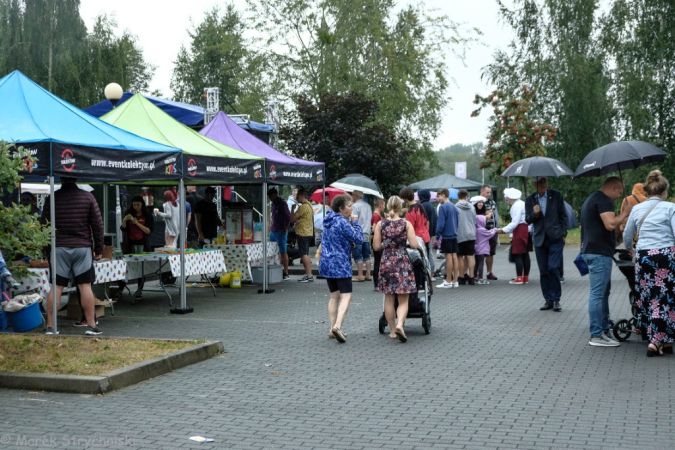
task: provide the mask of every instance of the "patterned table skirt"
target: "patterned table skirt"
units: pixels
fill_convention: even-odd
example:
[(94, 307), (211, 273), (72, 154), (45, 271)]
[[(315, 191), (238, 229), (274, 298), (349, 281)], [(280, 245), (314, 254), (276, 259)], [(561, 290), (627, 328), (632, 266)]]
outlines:
[[(209, 244), (205, 245), (204, 249), (216, 249), (221, 251), (225, 259), (226, 270), (229, 272), (236, 271), (241, 271), (243, 281), (252, 281), (251, 268), (252, 265), (261, 266), (263, 263), (263, 246), (261, 242), (248, 244), (235, 244), (219, 245)], [(280, 257), (277, 242), (267, 242), (267, 260), (269, 265), (280, 265)]]

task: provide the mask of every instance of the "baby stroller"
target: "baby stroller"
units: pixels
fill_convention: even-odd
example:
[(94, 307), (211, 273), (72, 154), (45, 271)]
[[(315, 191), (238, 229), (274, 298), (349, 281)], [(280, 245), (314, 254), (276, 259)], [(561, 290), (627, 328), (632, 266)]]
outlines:
[(635, 289), (635, 265), (628, 250), (624, 249), (616, 249), (615, 253), (619, 257), (613, 257), (614, 262), (621, 272), (626, 278), (630, 287), (629, 300), (631, 307), (632, 318), (620, 320), (614, 323), (610, 321), (612, 328), (613, 334), (618, 341), (626, 341), (633, 333), (642, 335), (642, 341), (647, 339), (646, 328), (638, 326), (638, 318), (640, 311), (636, 304), (638, 298)]
[[(431, 272), (425, 245), (422, 239), (417, 236), (418, 245), (418, 249), (406, 248), (412, 264), (417, 286), (417, 292), (409, 294), (407, 318), (421, 318), (423, 327), (426, 334), (430, 334), (431, 329), (430, 302), (433, 291), (431, 280)], [(384, 311), (379, 320), (379, 330), (380, 334), (384, 334), (387, 323)], [(398, 308), (398, 299), (395, 302), (395, 308)]]

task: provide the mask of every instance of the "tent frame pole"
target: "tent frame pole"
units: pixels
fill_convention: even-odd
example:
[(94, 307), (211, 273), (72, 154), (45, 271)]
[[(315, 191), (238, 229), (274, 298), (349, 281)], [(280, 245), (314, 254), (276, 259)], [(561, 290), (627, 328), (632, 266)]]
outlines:
[(180, 308), (175, 308), (170, 310), (170, 314), (186, 314), (191, 313), (195, 310), (192, 308), (188, 308), (186, 302), (186, 296), (185, 251), (187, 234), (186, 215), (186, 204), (187, 200), (185, 195), (184, 180), (182, 177), (179, 181), (178, 191), (180, 200), (179, 205), (179, 227), (180, 227), (178, 239), (180, 267), (181, 268), (179, 289), (180, 291)]
[(258, 294), (267, 294), (274, 293), (276, 289), (270, 289), (268, 286), (268, 259), (267, 255), (268, 237), (269, 233), (268, 228), (268, 213), (267, 215), (268, 207), (267, 195), (268, 185), (266, 180), (262, 185), (262, 198), (263, 220), (262, 245), (263, 269), (263, 281), (262, 288), (258, 290)]
[[(50, 257), (52, 270), (50, 271), (52, 299), (53, 323), (53, 330), (55, 334), (58, 334), (58, 327), (57, 323), (58, 309), (57, 305), (59, 305), (61, 299), (57, 292), (57, 287), (56, 280), (57, 276), (56, 271), (56, 244), (55, 211), (55, 199), (54, 197), (55, 185), (53, 173), (49, 178), (50, 184), (50, 211), (51, 243), (51, 253)], [(57, 301), (57, 296), (59, 297), (58, 302)]]

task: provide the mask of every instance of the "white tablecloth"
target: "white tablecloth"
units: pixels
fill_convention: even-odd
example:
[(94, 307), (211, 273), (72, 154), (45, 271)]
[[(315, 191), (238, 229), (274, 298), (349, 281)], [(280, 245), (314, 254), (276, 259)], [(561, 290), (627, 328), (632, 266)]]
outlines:
[[(125, 255), (125, 260), (127, 263), (127, 280), (131, 280), (140, 278), (142, 273), (149, 274), (158, 271), (162, 263), (162, 272), (167, 272), (170, 270), (173, 276), (180, 276), (181, 272), (180, 261), (180, 255), (172, 254), (143, 254), (141, 255)], [(225, 271), (225, 265), (222, 251), (217, 250), (204, 250), (193, 253), (185, 253), (186, 276), (215, 273)]]
[[(263, 246), (261, 242), (247, 244), (232, 244), (222, 245), (208, 244), (203, 247), (206, 249), (217, 249), (221, 251), (225, 259), (226, 270), (230, 272), (237, 270), (241, 272), (243, 281), (252, 281), (251, 268), (252, 265), (261, 266), (263, 263)], [(277, 242), (267, 242), (267, 257), (268, 265), (280, 265), (280, 257)]]
[[(94, 262), (96, 278), (93, 284), (100, 284), (120, 280), (124, 280), (127, 274), (127, 263), (123, 260), (108, 261)], [(32, 290), (36, 290), (42, 295), (46, 296), (50, 289), (50, 285), (51, 281), (49, 275), (49, 269), (45, 268), (40, 268), (36, 269), (27, 269), (33, 274), (30, 277), (18, 280), (22, 285), (15, 290), (19, 292)]]

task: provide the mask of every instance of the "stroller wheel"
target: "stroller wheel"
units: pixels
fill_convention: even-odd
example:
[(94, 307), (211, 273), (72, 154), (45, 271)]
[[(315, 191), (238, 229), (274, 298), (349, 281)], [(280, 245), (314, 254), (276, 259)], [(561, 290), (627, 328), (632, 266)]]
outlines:
[(622, 319), (615, 324), (613, 328), (613, 334), (616, 339), (620, 341), (625, 341), (631, 336), (632, 332), (632, 327), (628, 319)]
[(428, 314), (424, 314), (422, 318), (422, 325), (426, 334), (430, 334), (431, 326), (431, 320), (429, 315)]
[(380, 317), (379, 322), (379, 332), (380, 334), (384, 334), (386, 326), (387, 326), (386, 318), (385, 318), (384, 314)]

